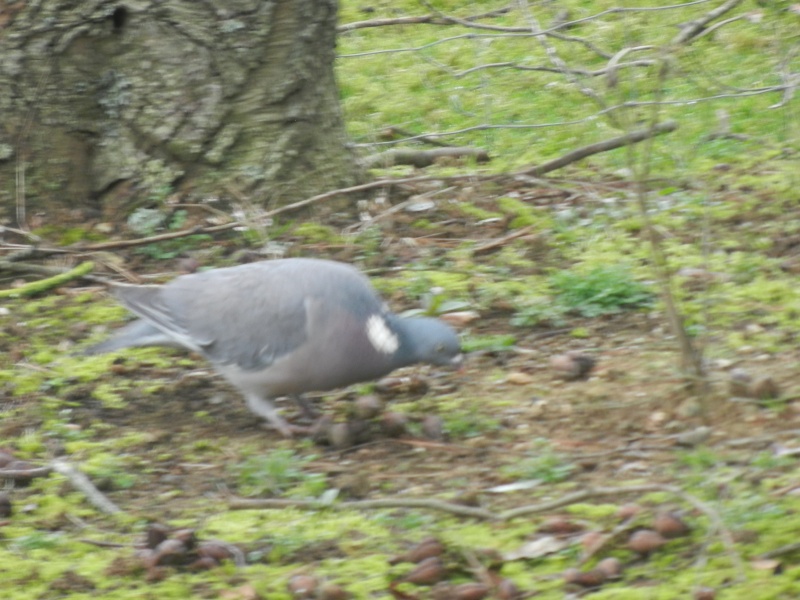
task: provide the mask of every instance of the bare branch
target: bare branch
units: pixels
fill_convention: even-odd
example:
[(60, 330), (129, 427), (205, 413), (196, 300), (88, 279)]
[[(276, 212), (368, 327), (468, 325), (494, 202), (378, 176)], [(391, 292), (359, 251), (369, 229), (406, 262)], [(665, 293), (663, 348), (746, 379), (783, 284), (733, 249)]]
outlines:
[(386, 167), (403, 164), (421, 168), (432, 165), (439, 159), (446, 157), (473, 157), (478, 162), (488, 162), (490, 158), (486, 150), (480, 148), (466, 147), (443, 147), (428, 150), (394, 149), (366, 157), (362, 161), (366, 168), (379, 167)]
[(83, 493), (91, 504), (101, 511), (107, 514), (113, 514), (120, 513), (121, 509), (117, 506), (97, 489), (86, 476), (73, 466), (65, 461), (61, 460), (54, 460), (51, 464), (53, 470), (66, 477), (73, 486), (79, 491)]
[(594, 154), (626, 146), (630, 144), (639, 142), (654, 136), (674, 131), (679, 127), (676, 121), (667, 121), (648, 129), (633, 131), (624, 135), (585, 146), (572, 151), (558, 158), (537, 166), (521, 171), (517, 175), (539, 176), (565, 166)]
[(733, 9), (743, 1), (741, 0), (728, 0), (728, 1), (699, 18), (686, 24), (682, 29), (678, 35), (673, 38), (672, 44), (683, 44), (688, 43), (701, 34), (709, 23), (714, 20)]

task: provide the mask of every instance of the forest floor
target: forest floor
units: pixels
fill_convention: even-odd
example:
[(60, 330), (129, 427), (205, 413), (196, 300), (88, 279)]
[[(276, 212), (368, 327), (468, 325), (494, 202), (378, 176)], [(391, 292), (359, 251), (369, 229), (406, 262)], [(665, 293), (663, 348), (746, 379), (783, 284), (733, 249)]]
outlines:
[[(797, 333), (800, 304), (796, 283), (798, 206), (790, 202), (722, 185), (707, 196), (676, 188), (662, 195), (657, 216), (687, 327), (704, 351), (708, 386), (692, 385), (679, 372), (680, 356), (650, 274), (648, 247), (624, 182), (555, 181), (539, 184), (453, 186), (435, 182), (403, 187), (386, 200), (368, 204), (373, 220), (361, 221), (328, 211), (270, 233), (270, 244), (260, 246), (231, 233), (93, 254), (96, 273), (122, 280), (165, 281), (182, 271), (269, 257), (265, 252), (331, 258), (359, 265), (397, 312), (423, 307), (458, 324), (468, 359), (460, 372), (422, 366), (406, 369), (377, 382), (317, 396), (318, 411), (347, 426), (350, 435), (286, 440), (254, 418), (238, 395), (199, 358), (160, 349), (131, 350), (94, 358), (79, 354), (127, 318), (102, 287), (78, 282), (33, 298), (6, 300), (0, 319), (3, 352), (0, 430), (7, 483), (0, 509), (0, 580), (8, 598), (340, 598), (560, 598), (590, 594), (596, 598), (789, 598), (798, 596), (798, 432), (800, 428)], [(583, 376), (569, 380), (560, 366), (576, 357), (593, 368)], [(366, 396), (377, 398), (377, 414), (355, 416), (356, 402)], [(195, 208), (180, 216), (185, 227), (206, 223), (207, 212)], [(294, 404), (283, 400), (280, 408), (289, 420), (300, 419)], [(92, 486), (82, 486), (75, 469), (86, 475)]]

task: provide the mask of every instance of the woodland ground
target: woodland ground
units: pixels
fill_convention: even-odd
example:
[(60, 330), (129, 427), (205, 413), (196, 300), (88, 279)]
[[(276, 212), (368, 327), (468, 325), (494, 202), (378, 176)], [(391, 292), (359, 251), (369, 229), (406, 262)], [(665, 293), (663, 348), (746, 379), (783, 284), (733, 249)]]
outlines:
[[(800, 204), (797, 197), (798, 144), (795, 130), (764, 108), (774, 99), (743, 99), (739, 133), (680, 150), (716, 128), (712, 109), (697, 108), (680, 135), (658, 139), (649, 180), (650, 208), (689, 333), (704, 352), (709, 387), (702, 394), (680, 374), (677, 342), (668, 327), (623, 150), (559, 172), (557, 178), (506, 177), (489, 182), (476, 175), (509, 171), (578, 146), (574, 132), (542, 133), (539, 144), (526, 143), (518, 134), (488, 139), (501, 162), (485, 171), (470, 163), (440, 164), (430, 174), (476, 173), (474, 180), (415, 182), (374, 192), (360, 208), (369, 220), (319, 204), (302, 218), (264, 228), (93, 252), (79, 250), (52, 266), (90, 258), (104, 277), (162, 282), (185, 270), (285, 255), (324, 257), (353, 263), (366, 272), (394, 309), (461, 314), (460, 332), (469, 357), (460, 373), (418, 366), (384, 380), (317, 397), (317, 408), (338, 423), (353, 422), (355, 399), (372, 394), (409, 422), (398, 436), (382, 427), (383, 414), (359, 424), (358, 440), (335, 447), (326, 440), (284, 440), (253, 418), (238, 395), (196, 358), (167, 350), (145, 349), (88, 358), (79, 354), (127, 318), (101, 286), (77, 281), (31, 298), (4, 298), (0, 318), (0, 444), (8, 462), (0, 518), (0, 588), (8, 598), (302, 598), (297, 586), (316, 584), (315, 598), (336, 598), (340, 587), (357, 598), (477, 598), (485, 590), (453, 586), (480, 581), (489, 597), (700, 598), (795, 598), (800, 596), (797, 434), (800, 429), (797, 334), (800, 323)], [(367, 84), (372, 66), (346, 63), (341, 67), (344, 102), (355, 138), (399, 122), (400, 94), (383, 94), (385, 115), (374, 110), (383, 80)], [(148, 235), (121, 224), (90, 222), (76, 227), (47, 224), (37, 232), (52, 243), (99, 243)], [(150, 234), (209, 224), (210, 209), (164, 201)], [(665, 511), (679, 516), (689, 529), (646, 554), (628, 548), (633, 533), (658, 527)], [(571, 351), (592, 357), (597, 365), (584, 379), (566, 381), (550, 361)], [(393, 558), (430, 536), (442, 543), (441, 561), (418, 566)], [(748, 66), (725, 51), (757, 44), (743, 19), (718, 39), (721, 59)], [(64, 462), (81, 471), (122, 512), (106, 515), (65, 472)], [(420, 101), (420, 112), (403, 123), (418, 133), (465, 124), (442, 112), (436, 118)], [(447, 88), (433, 74), (445, 57), (425, 56), (423, 86), (434, 95)], [(593, 567), (610, 556), (619, 560), (620, 575), (601, 582)], [(172, 555), (161, 546), (157, 556), (141, 547), (159, 536), (163, 524)], [(202, 552), (183, 530), (191, 528), (213, 560), (192, 565)], [(372, 38), (341, 42), (349, 52), (375, 46)], [(453, 91), (448, 101), (465, 115), (471, 111)], [(368, 18), (346, 5), (344, 21)], [(246, 501), (274, 501), (272, 507), (247, 507)], [(502, 92), (480, 87), (484, 102)], [(297, 419), (296, 407), (285, 401), (283, 413)], [(399, 64), (394, 79), (414, 79)], [(446, 56), (454, 69), (465, 53)], [(576, 99), (560, 96), (561, 111)], [(406, 46), (421, 44), (404, 32)]]

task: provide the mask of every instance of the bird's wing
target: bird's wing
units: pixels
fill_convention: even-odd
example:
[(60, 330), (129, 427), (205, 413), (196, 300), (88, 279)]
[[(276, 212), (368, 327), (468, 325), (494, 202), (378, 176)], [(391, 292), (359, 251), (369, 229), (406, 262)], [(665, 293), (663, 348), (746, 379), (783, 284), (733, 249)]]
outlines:
[(329, 339), (329, 332), (347, 316), (358, 319), (383, 310), (381, 301), (364, 276), (349, 265), (311, 259), (286, 259), (254, 263), (182, 276), (162, 287), (140, 286), (121, 286), (116, 294), (130, 310), (151, 323), (184, 347), (200, 352), (216, 364), (235, 365), (244, 370), (262, 370), (306, 344)]

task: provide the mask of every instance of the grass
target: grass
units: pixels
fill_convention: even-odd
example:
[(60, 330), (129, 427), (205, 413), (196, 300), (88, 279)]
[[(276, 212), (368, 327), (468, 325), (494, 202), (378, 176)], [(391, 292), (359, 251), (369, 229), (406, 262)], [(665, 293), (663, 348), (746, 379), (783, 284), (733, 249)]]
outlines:
[[(373, 144), (387, 127), (397, 126), (416, 134), (443, 132), (488, 125), (497, 128), (444, 137), (452, 145), (470, 144), (486, 147), (495, 159), (487, 169), (504, 170), (539, 163), (578, 146), (616, 135), (619, 128), (609, 117), (626, 128), (634, 127), (651, 112), (646, 103), (654, 99), (658, 85), (657, 66), (621, 68), (614, 86), (604, 77), (581, 77), (580, 84), (593, 91), (601, 101), (591, 100), (561, 73), (514, 70), (508, 67), (483, 68), (462, 76), (458, 73), (484, 65), (510, 63), (525, 66), (553, 67), (537, 38), (462, 27), (426, 25), (358, 29), (340, 36), (337, 68), (349, 130), (358, 143)], [(761, 22), (739, 19), (687, 46), (668, 48), (680, 25), (707, 13), (707, 3), (661, 11), (615, 13), (584, 21), (570, 28), (567, 35), (588, 40), (612, 55), (627, 46), (652, 45), (620, 60), (659, 60), (665, 47), (671, 68), (664, 90), (666, 104), (660, 108), (662, 120), (675, 118), (680, 124), (679, 133), (662, 137), (654, 150), (653, 167), (661, 176), (684, 178), (688, 167), (706, 170), (721, 161), (735, 160), (787, 142), (797, 149), (796, 105), (768, 108), (780, 101), (780, 91), (737, 96), (736, 91), (779, 85), (779, 64), (789, 53), (795, 20), (785, 18), (785, 2), (760, 7)], [(579, 43), (549, 38), (548, 43), (572, 69), (605, 69), (608, 60)], [(426, 8), (414, 1), (380, 6), (367, 17), (357, 4), (343, 3), (340, 19), (342, 23), (373, 18), (426, 14)], [(499, 2), (437, 3), (436, 7), (460, 18), (505, 6)], [(584, 167), (612, 171), (628, 167), (624, 152), (610, 152), (586, 159)], [(573, 3), (568, 3), (572, 20), (586, 18), (617, 5), (611, 2)], [(732, 133), (749, 136), (741, 140), (707, 140), (708, 135), (718, 130), (718, 109), (729, 112)], [(531, 5), (531, 16), (546, 28), (564, 3)], [(530, 21), (517, 10), (503, 18), (480, 21), (507, 27), (529, 27)], [(420, 48), (424, 49), (375, 54), (379, 50)], [(604, 116), (597, 113), (607, 106), (621, 106)], [(640, 1), (640, 8), (662, 5)]]
[[(0, 390), (6, 399), (0, 419), (3, 442), (17, 458), (44, 464), (56, 453), (75, 463), (127, 511), (117, 518), (101, 515), (56, 474), (8, 489), (15, 513), (2, 524), (0, 575), (17, 599), (58, 597), (232, 597), (248, 581), (262, 598), (287, 598), (286, 581), (298, 569), (339, 581), (359, 598), (388, 598), (387, 583), (406, 569), (386, 563), (409, 543), (434, 534), (447, 542), (452, 581), (464, 581), (475, 568), (463, 556), (511, 550), (538, 536), (539, 514), (496, 524), (413, 509), (364, 511), (228, 510), (225, 489), (240, 495), (322, 499), (366, 488), (368, 497), (452, 499), (476, 489), (479, 503), (496, 508), (553, 500), (580, 489), (665, 478), (713, 506), (737, 534), (755, 533), (756, 541), (737, 545), (747, 560), (794, 540), (796, 458), (711, 442), (771, 434), (793, 427), (797, 390), (789, 387), (780, 402), (743, 408), (720, 398), (710, 445), (675, 452), (671, 437), (693, 423), (680, 412), (683, 389), (675, 389), (672, 349), (652, 315), (633, 312), (653, 302), (639, 216), (630, 208), (629, 159), (622, 149), (590, 157), (546, 181), (526, 180), (470, 194), (457, 189), (437, 196), (438, 208), (395, 230), (374, 225), (346, 238), (336, 227), (310, 222), (270, 230), (270, 236), (308, 254), (350, 244), (353, 253), (334, 257), (379, 268), (376, 285), (391, 302), (435, 315), (469, 306), (482, 315), (464, 330), (464, 350), (482, 355), (453, 391), (431, 376), (433, 389), (399, 408), (418, 420), (426, 411), (443, 417), (447, 442), (408, 444), (382, 438), (346, 453), (277, 439), (255, 427), (237, 397), (207, 376), (189, 377), (197, 361), (151, 350), (87, 359), (74, 353), (101, 335), (91, 328), (122, 321), (126, 312), (91, 291), (6, 302), (0, 315)], [(779, 107), (780, 91), (735, 96), (735, 90), (775, 85), (798, 23), (784, 1), (761, 7), (763, 19), (741, 18), (688, 46), (671, 49), (660, 119), (678, 119), (680, 131), (657, 139), (652, 160), (652, 212), (689, 326), (713, 341), (712, 358), (759, 369), (792, 385), (800, 305), (795, 278), (783, 265), (800, 228), (796, 213), (798, 137), (796, 101)], [(617, 127), (562, 74), (495, 68), (457, 74), (480, 65), (511, 61), (527, 66), (549, 64), (539, 41), (452, 26), (420, 25), (361, 29), (340, 37), (337, 68), (348, 128), (365, 153), (383, 149), (381, 132), (394, 125), (416, 134), (495, 126), (444, 138), (447, 143), (485, 146), (495, 159), (487, 165), (439, 165), (424, 173), (499, 172), (535, 164), (645, 123), (649, 107), (658, 86), (655, 67), (623, 69), (613, 86), (606, 77), (581, 80), (616, 109)], [(647, 560), (635, 560), (621, 542), (608, 550), (631, 564), (623, 579), (592, 594), (596, 598), (688, 598), (697, 585), (715, 585), (724, 597), (798, 597), (797, 569), (787, 559), (784, 574), (763, 571), (746, 561), (747, 582), (740, 583), (716, 531), (701, 514), (691, 513), (694, 533)], [(155, 519), (198, 528), (202, 538), (219, 537), (245, 548), (249, 565), (193, 574), (169, 568), (163, 580), (147, 580), (143, 571), (119, 571), (119, 563), (134, 562), (134, 546), (146, 524)], [(687, 22), (712, 8), (706, 3), (675, 10), (612, 13), (576, 24), (567, 31), (613, 53), (633, 44), (662, 46)], [(531, 560), (505, 561), (501, 574), (542, 598), (564, 597), (561, 574), (582, 552), (577, 537), (564, 552)], [(561, 382), (547, 371), (547, 356), (588, 345), (599, 358), (599, 374), (586, 382)], [(362, 3), (344, 1), (340, 22), (427, 13), (419, 2), (374, 2), (368, 15)], [(596, 530), (612, 532), (620, 499), (557, 508)], [(532, 13), (545, 27), (564, 4), (578, 20), (619, 4), (575, 1), (531, 4)], [(548, 40), (573, 67), (603, 69), (609, 61), (578, 43)], [(463, 17), (506, 5), (496, 1), (463, 3), (438, 1), (436, 8)], [(185, 214), (179, 211), (142, 220), (142, 234), (182, 227)], [(475, 256), (474, 246), (523, 227), (531, 232), (488, 255)], [(164, 260), (208, 242), (189, 238), (174, 245), (149, 248), (147, 257)], [(532, 490), (486, 496), (485, 489), (528, 478), (545, 482)], [(433, 44), (447, 36), (486, 34), (444, 42), (416, 51), (353, 57), (343, 55)], [(161, 203), (168, 193), (154, 164), (149, 199)], [(648, 509), (679, 500), (662, 493), (636, 499)], [(529, 25), (516, 11), (491, 22), (511, 28)], [(728, 112), (732, 137), (715, 137), (721, 108)], [(537, 337), (539, 325), (572, 329), (558, 337)], [(64, 241), (92, 239), (78, 228), (61, 232)], [(336, 397), (325, 408), (341, 416), (349, 400)], [(659, 49), (644, 49), (624, 59), (658, 59)], [(517, 369), (534, 382), (515, 386), (506, 375)], [(420, 249), (397, 242), (404, 235), (433, 243)], [(699, 283), (681, 270), (688, 266), (712, 275)], [(81, 540), (123, 543), (113, 550)]]

